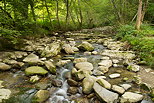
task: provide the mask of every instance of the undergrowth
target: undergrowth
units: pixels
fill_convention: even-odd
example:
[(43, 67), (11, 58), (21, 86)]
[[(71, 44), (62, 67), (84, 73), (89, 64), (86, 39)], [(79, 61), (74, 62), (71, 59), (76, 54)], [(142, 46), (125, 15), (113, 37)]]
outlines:
[(143, 24), (141, 28), (141, 30), (136, 30), (134, 26), (135, 25), (123, 25), (118, 28), (118, 32), (116, 36), (116, 39), (119, 39), (123, 41), (128, 41), (132, 47), (133, 50), (137, 51), (137, 52), (141, 58), (143, 60), (147, 62), (147, 64), (153, 67), (154, 67), (154, 28), (151, 27), (151, 26)]

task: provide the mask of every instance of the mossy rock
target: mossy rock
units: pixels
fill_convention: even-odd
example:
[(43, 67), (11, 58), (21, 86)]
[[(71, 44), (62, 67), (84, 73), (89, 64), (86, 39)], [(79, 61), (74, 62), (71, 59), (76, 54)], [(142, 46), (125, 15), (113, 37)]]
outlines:
[(25, 74), (28, 75), (32, 75), (37, 74), (44, 75), (48, 73), (49, 72), (41, 67), (37, 66), (32, 66), (25, 69)]

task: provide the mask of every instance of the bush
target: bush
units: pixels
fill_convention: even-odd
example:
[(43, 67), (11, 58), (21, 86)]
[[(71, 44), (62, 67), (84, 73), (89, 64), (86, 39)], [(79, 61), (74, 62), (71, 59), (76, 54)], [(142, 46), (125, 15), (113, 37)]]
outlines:
[(127, 41), (133, 46), (132, 49), (137, 51), (137, 52), (143, 60), (147, 61), (147, 62), (150, 66), (154, 66), (154, 29), (151, 27), (147, 25), (142, 25), (141, 29), (143, 30), (135, 30), (134, 26), (132, 25), (123, 25), (119, 27), (118, 30), (118, 34), (116, 35), (116, 39), (121, 39), (123, 41)]

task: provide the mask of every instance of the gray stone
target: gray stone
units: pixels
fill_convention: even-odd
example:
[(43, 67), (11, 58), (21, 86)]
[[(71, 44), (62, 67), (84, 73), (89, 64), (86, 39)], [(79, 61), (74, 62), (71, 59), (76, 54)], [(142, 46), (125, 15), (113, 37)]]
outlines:
[(68, 79), (67, 81), (70, 86), (78, 86), (78, 82), (76, 82), (76, 81), (72, 79)]
[(60, 67), (63, 66), (68, 63), (72, 61), (70, 60), (60, 60), (59, 63), (58, 61), (56, 65)]
[(46, 46), (44, 50), (42, 51), (41, 56), (44, 57), (50, 57), (58, 55), (59, 52), (60, 54), (61, 46), (59, 42), (55, 42), (53, 43), (49, 44), (51, 45)]
[(40, 78), (36, 75), (37, 76), (31, 76), (30, 81), (32, 83), (33, 83), (37, 82)]
[(84, 78), (84, 80), (82, 82), (82, 86), (83, 90), (82, 88), (83, 92), (83, 93), (88, 94), (90, 94), (92, 92), (94, 81), (92, 78), (88, 77)]
[(131, 71), (138, 72), (140, 70), (140, 66), (139, 65), (131, 64), (126, 68)]
[(84, 57), (80, 58), (75, 58), (73, 62), (73, 63), (86, 62), (87, 62), (87, 58), (82, 58)]
[(0, 70), (7, 70), (11, 69), (11, 66), (8, 65), (4, 63), (0, 63)]
[(104, 73), (107, 73), (109, 70), (109, 68), (105, 66), (99, 66), (98, 69), (99, 70)]
[(111, 89), (111, 84), (107, 81), (103, 79), (99, 79), (98, 78), (97, 83), (100, 83), (98, 84), (107, 89)]
[(88, 51), (93, 51), (94, 49), (94, 47), (89, 43), (85, 41), (83, 42), (79, 45), (79, 49), (80, 49)]
[(74, 54), (74, 51), (72, 47), (68, 44), (64, 44), (62, 48), (64, 49), (67, 54)]
[(37, 74), (44, 75), (48, 73), (49, 72), (41, 67), (37, 66), (32, 66), (25, 69), (25, 71), (26, 75), (32, 75)]
[(102, 54), (103, 55), (108, 56), (112, 58), (124, 59), (128, 59), (131, 60), (135, 58), (136, 57), (134, 52), (130, 51), (125, 51), (111, 50), (104, 50)]
[(45, 90), (39, 90), (35, 95), (36, 101), (40, 103), (41, 103), (47, 100), (50, 96), (50, 95), (49, 91)]
[(41, 64), (42, 66), (43, 63), (39, 58), (38, 56), (32, 53), (26, 57), (23, 61), (25, 62), (29, 62), (28, 63), (33, 65), (37, 64)]
[(80, 62), (79, 64), (78, 62), (75, 66), (77, 69), (82, 70), (93, 70), (93, 65), (91, 63), (87, 62)]
[(141, 101), (143, 99), (143, 95), (135, 93), (130, 92), (126, 92), (122, 95), (121, 99), (121, 103), (130, 102), (128, 103), (133, 103)]
[(123, 94), (125, 91), (126, 90), (122, 87), (115, 85), (113, 85), (112, 88), (112, 90), (119, 93), (119, 94)]
[(47, 68), (52, 74), (56, 74), (56, 66), (54, 66), (52, 62), (48, 61), (45, 61), (45, 65)]
[(94, 84), (93, 88), (96, 94), (104, 101), (108, 103), (113, 103), (118, 99), (119, 95), (116, 93), (110, 91), (101, 86), (97, 83), (94, 83)]
[(10, 95), (11, 95), (11, 91), (8, 89), (0, 89), (0, 101), (1, 103), (3, 99), (9, 99)]
[(124, 88), (126, 90), (127, 90), (132, 87), (130, 84), (121, 84), (120, 86)]
[(120, 74), (116, 73), (112, 74), (111, 74), (108, 76), (112, 79), (120, 77)]
[(112, 66), (112, 61), (110, 60), (103, 60), (99, 63), (98, 64), (98, 65), (108, 67), (108, 68)]

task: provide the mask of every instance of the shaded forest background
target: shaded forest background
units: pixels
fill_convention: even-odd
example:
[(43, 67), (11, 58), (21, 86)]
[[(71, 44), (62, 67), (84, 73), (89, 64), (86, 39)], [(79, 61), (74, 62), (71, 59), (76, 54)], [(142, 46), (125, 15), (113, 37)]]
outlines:
[[(106, 26), (114, 26), (117, 28), (114, 30), (118, 31), (116, 38), (128, 41), (132, 46), (133, 44), (133, 49), (139, 51), (140, 55), (144, 58), (152, 65), (154, 61), (154, 27), (153, 29), (154, 21), (154, 0), (0, 0), (0, 48), (4, 47), (4, 45), (8, 42), (12, 44), (17, 44), (22, 36), (37, 36), (37, 37), (46, 35), (50, 35), (55, 33), (59, 33), (59, 35), (64, 32), (69, 31), (78, 30), (86, 28), (90, 28)], [(136, 29), (135, 27), (136, 23), (141, 24), (141, 29)]]

